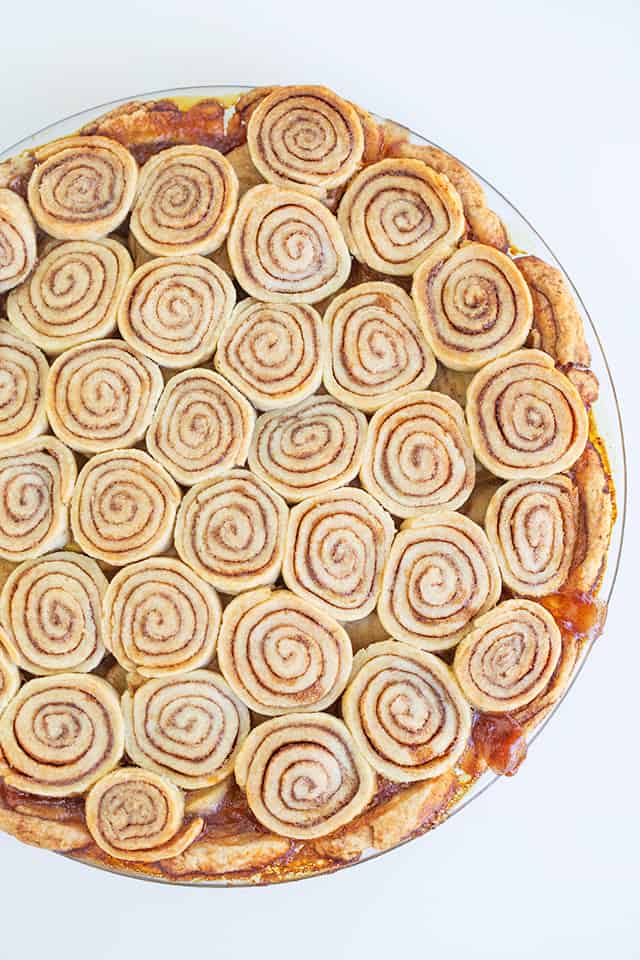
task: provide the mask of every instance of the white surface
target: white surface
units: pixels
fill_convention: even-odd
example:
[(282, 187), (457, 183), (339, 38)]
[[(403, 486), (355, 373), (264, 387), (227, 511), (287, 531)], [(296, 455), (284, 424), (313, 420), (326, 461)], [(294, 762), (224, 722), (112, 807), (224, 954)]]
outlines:
[[(640, 137), (638, 130), (640, 5), (632, 0), (438, 3), (357, 3), (341, 0), (290, 3), (205, 0), (176, 3), (114, 0), (44, 3), (3, 4), (0, 20), (0, 140), (3, 147), (53, 120), (96, 103), (157, 88), (198, 83), (321, 81), (382, 114), (396, 118), (450, 149), (486, 175), (531, 219), (568, 269), (600, 329), (621, 395), (633, 486), (638, 470), (638, 252)], [(1, 892), (0, 957), (50, 958), (225, 957), (399, 957), (408, 953), (431, 958), (640, 958), (638, 919), (638, 677), (637, 578), (640, 532), (632, 509), (622, 572), (607, 626), (576, 687), (515, 778), (500, 783), (459, 816), (424, 839), (382, 859), (335, 876), (272, 889), (218, 891), (162, 887), (100, 874), (0, 835)]]

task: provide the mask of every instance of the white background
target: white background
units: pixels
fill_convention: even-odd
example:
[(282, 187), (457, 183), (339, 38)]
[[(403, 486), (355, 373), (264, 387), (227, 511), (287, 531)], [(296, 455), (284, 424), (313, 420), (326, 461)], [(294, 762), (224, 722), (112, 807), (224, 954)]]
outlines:
[[(572, 275), (600, 330), (620, 392), (630, 458), (632, 501), (638, 468), (639, 289), (640, 66), (640, 4), (635, 0), (537, 0), (531, 3), (474, 0), (405, 2), (201, 0), (85, 0), (75, 3), (12, 0), (0, 6), (0, 146), (4, 147), (51, 121), (103, 101), (165, 87), (218, 82), (254, 83), (323, 82), (372, 110), (404, 122), (459, 155), (494, 182), (535, 224)], [(461, 815), (427, 837), (379, 860), (334, 876), (271, 889), (233, 890), (170, 888), (106, 875), (0, 836), (0, 957), (67, 958), (203, 957), (399, 957), (408, 953), (427, 958), (609, 958), (619, 960), (640, 956), (638, 788), (639, 738), (637, 705), (640, 647), (637, 610), (640, 531), (632, 508), (622, 571), (607, 626), (575, 688), (515, 778), (499, 783)]]

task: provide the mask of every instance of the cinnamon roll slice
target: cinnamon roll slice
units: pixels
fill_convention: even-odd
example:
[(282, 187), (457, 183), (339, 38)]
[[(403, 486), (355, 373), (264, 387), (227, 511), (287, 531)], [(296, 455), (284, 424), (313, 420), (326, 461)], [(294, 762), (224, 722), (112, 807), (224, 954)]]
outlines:
[(185, 807), (183, 794), (174, 784), (158, 774), (132, 767), (124, 767), (102, 778), (89, 792), (84, 806), (87, 826), (96, 844), (115, 859), (141, 863), (159, 861), (182, 854), (202, 832), (204, 821), (199, 816), (188, 822), (184, 821)]
[(222, 592), (232, 594), (273, 583), (280, 573), (284, 549), (288, 511), (285, 502), (264, 483), (248, 471), (237, 469), (228, 471), (222, 476), (192, 487), (184, 498), (178, 514), (175, 535), (175, 546), (180, 558), (209, 583)]
[(2, 186), (0, 190), (0, 293), (10, 290), (22, 282), (28, 275), (35, 264), (37, 253), (37, 246), (35, 226), (27, 204), (18, 194)]
[(444, 650), (455, 646), (470, 628), (475, 617), (491, 609), (499, 600), (501, 589), (500, 571), (491, 546), (482, 528), (462, 514), (447, 510), (437, 513), (414, 518), (404, 524), (394, 541), (385, 566), (381, 593), (378, 605), (378, 616), (391, 637), (427, 650)]
[(72, 452), (54, 437), (41, 437), (0, 453), (0, 557), (16, 563), (64, 547), (68, 539), (68, 509), (77, 476), (76, 462)]
[(366, 412), (372, 412), (387, 403), (401, 398), (404, 391), (424, 389), (429, 385), (436, 371), (435, 360), (417, 322), (415, 310), (409, 296), (397, 285), (385, 282), (370, 282), (356, 285), (331, 301), (324, 318), (329, 330), (330, 348), (324, 379), (327, 390), (340, 401)]
[(132, 260), (124, 244), (115, 239), (108, 238), (98, 241), (75, 240), (52, 245), (39, 262), (31, 277), (9, 295), (7, 302), (7, 314), (12, 324), (26, 337), (47, 353), (55, 356), (70, 348), (92, 340), (99, 340), (112, 334), (116, 326), (116, 310), (127, 282), (133, 271)]
[(457, 647), (454, 660), (454, 671), (465, 695), (471, 704), (481, 711), (498, 713), (511, 712), (528, 704), (546, 688), (558, 664), (561, 653), (561, 633), (551, 614), (539, 604), (529, 600), (514, 599), (503, 602), (494, 610), (477, 619), (472, 630)]
[(509, 243), (507, 232), (498, 215), (488, 207), (483, 188), (478, 181), (464, 165), (454, 157), (434, 145), (416, 144), (409, 142), (406, 137), (396, 137), (393, 142), (385, 145), (387, 156), (408, 157), (420, 160), (449, 179), (460, 196), (472, 239), (506, 251)]
[(186, 564), (170, 557), (157, 557), (126, 566), (113, 577), (104, 598), (104, 643), (127, 672), (135, 671), (144, 677), (153, 677), (179, 673), (205, 666), (214, 656), (221, 617), (221, 604), (215, 590), (195, 574)]
[(361, 752), (379, 774), (395, 782), (411, 782), (438, 777), (455, 765), (462, 755), (470, 736), (472, 713), (451, 671), (439, 657), (393, 640), (374, 644), (356, 654), (352, 678), (342, 698), (342, 714)]
[(264, 184), (248, 190), (241, 200), (228, 240), (228, 253), (236, 279), (249, 295), (263, 301), (279, 301), (313, 304), (335, 293), (347, 280), (351, 264), (349, 252), (336, 219), (319, 200), (299, 192)]
[(168, 473), (147, 454), (136, 449), (99, 454), (88, 461), (80, 472), (73, 494), (71, 513), (71, 523), (75, 541), (85, 553), (112, 566), (121, 566), (162, 553), (171, 543), (176, 511), (180, 502), (180, 490)]
[(343, 722), (325, 713), (303, 713), (274, 718), (261, 724), (250, 733), (237, 758), (235, 772), (237, 782), (245, 792), (250, 809), (264, 826), (282, 836), (304, 840), (327, 835), (348, 823), (366, 807), (374, 795), (376, 784), (375, 774), (357, 748), (351, 735)]
[(125, 737), (127, 754), (137, 765), (163, 775), (183, 789), (197, 789), (212, 786), (222, 781), (233, 771), (236, 755), (250, 728), (249, 710), (235, 695), (222, 677), (210, 670), (196, 670), (179, 676), (152, 679), (145, 683), (133, 694), (125, 692), (122, 702), (126, 731)]
[(361, 162), (364, 148), (363, 128), (355, 108), (326, 87), (301, 85), (276, 88), (263, 99), (252, 113), (248, 122), (247, 141), (252, 160), (264, 179), (279, 186), (296, 188), (320, 197), (324, 196), (328, 190), (342, 185), (356, 172)]
[[(18, 668), (9, 657), (7, 652), (7, 637), (5, 632), (0, 627), (0, 716), (18, 691), (21, 683), (20, 674)], [(2, 769), (2, 758), (0, 755), (0, 769)]]
[(130, 221), (130, 229), (136, 239), (145, 250), (157, 256), (184, 254), (206, 254), (217, 250), (225, 240), (236, 210), (238, 195), (238, 181), (232, 166), (221, 153), (209, 147), (196, 145), (180, 145), (162, 151), (147, 161), (141, 169), (137, 193)]
[(446, 508), (456, 509), (466, 501), (473, 490), (475, 479), (475, 466), (472, 447), (462, 408), (446, 395), (428, 391), (418, 391), (405, 394), (376, 411), (370, 422), (360, 475), (363, 486), (391, 513), (400, 517), (409, 517)]
[(349, 483), (358, 473), (363, 457), (367, 426), (364, 414), (346, 407), (327, 395), (316, 395), (283, 412), (276, 411), (263, 414), (257, 421), (249, 452), (249, 464), (252, 470), (289, 501), (296, 502)]
[(15, 329), (0, 319), (0, 451), (40, 436), (47, 430), (48, 422), (46, 414), (44, 396), (49, 367), (45, 357), (38, 348), (16, 334)]
[(36, 154), (37, 164), (28, 184), (28, 202), (35, 219), (42, 230), (56, 239), (97, 240), (110, 234), (123, 222), (132, 204), (138, 180), (138, 166), (128, 150), (116, 141), (100, 136), (76, 136), (63, 138), (38, 149)]
[(147, 448), (154, 458), (164, 466), (178, 483), (189, 486), (225, 473), (234, 466), (243, 464), (246, 460), (255, 420), (253, 408), (243, 395), (218, 374), (208, 370), (196, 368), (178, 373), (166, 385), (146, 437)]
[(50, 554), (43, 558), (25, 561), (10, 574), (0, 594), (0, 618), (7, 631), (7, 649), (16, 663), (30, 673), (38, 676), (70, 671), (89, 672), (100, 663), (105, 653), (102, 635), (102, 604), (108, 582), (95, 561), (77, 553), (64, 551)]
[(283, 569), (283, 577), (288, 587), (298, 595), (311, 601), (340, 621), (359, 620), (373, 611), (379, 594), (383, 567), (395, 533), (394, 522), (387, 512), (366, 492), (357, 488), (348, 487), (341, 490), (327, 492), (305, 500), (291, 510)]
[(572, 566), (579, 525), (579, 512), (578, 494), (572, 479), (562, 473), (544, 480), (511, 481), (502, 485), (493, 495), (488, 505), (485, 518), (485, 529), (495, 551), (505, 584), (518, 594), (528, 597), (544, 597), (561, 589), (567, 580)]
[(414, 276), (412, 294), (425, 336), (437, 358), (447, 367), (457, 370), (476, 370), (488, 362), (523, 346), (531, 328), (533, 307), (529, 289), (520, 271), (509, 257), (493, 247), (478, 243), (467, 243), (442, 262), (434, 262), (431, 258), (421, 264)]
[(460, 197), (448, 179), (419, 161), (411, 159), (386, 159), (368, 166), (353, 178), (340, 202), (338, 219), (350, 250), (357, 259), (383, 274), (403, 276), (411, 275), (426, 256), (446, 257), (455, 247), (465, 231), (464, 213)]
[(348, 634), (336, 621), (319, 607), (285, 590), (262, 589), (242, 594), (231, 601), (224, 611), (218, 646), (218, 661), (225, 678), (238, 697), (258, 714), (269, 716), (301, 711), (322, 710), (336, 701), (346, 685), (352, 666), (352, 649)]
[(488, 364), (475, 375), (467, 391), (467, 417), (475, 455), (490, 472), (505, 479), (545, 479), (572, 466), (584, 450), (588, 436), (588, 416), (580, 395), (571, 382), (555, 368), (552, 357), (538, 350), (520, 350)]
[(84, 344), (66, 351), (53, 362), (47, 383), (46, 408), (49, 421), (55, 434), (73, 449), (86, 454), (131, 447), (142, 438), (148, 426), (163, 388), (162, 375), (157, 365), (120, 340), (101, 340), (100, 342)]
[(10, 769), (3, 775), (6, 784), (25, 793), (51, 797), (67, 797), (82, 794), (97, 780), (116, 766), (122, 757), (124, 746), (124, 726), (118, 695), (108, 682), (97, 676), (77, 673), (67, 673), (33, 679), (24, 684), (5, 711), (0, 721), (0, 746)]
[(260, 410), (280, 409), (294, 405), (314, 393), (321, 383), (326, 351), (326, 339), (321, 317), (312, 306), (301, 304), (277, 303), (263, 303), (248, 297), (238, 304), (220, 336), (215, 357), (215, 368), (240, 390)]
[(137, 268), (128, 283), (118, 310), (118, 327), (123, 338), (132, 346), (163, 367), (171, 369), (187, 369), (209, 360), (213, 353), (220, 333), (230, 317), (236, 298), (235, 289), (231, 279), (220, 267), (201, 256), (154, 258)]

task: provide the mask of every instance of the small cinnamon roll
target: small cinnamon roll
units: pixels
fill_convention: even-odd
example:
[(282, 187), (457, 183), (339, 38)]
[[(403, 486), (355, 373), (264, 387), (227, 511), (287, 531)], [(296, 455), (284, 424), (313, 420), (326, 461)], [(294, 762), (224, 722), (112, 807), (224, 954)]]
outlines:
[(27, 338), (47, 353), (56, 356), (68, 349), (89, 341), (99, 340), (112, 334), (116, 325), (116, 311), (126, 284), (133, 271), (132, 260), (123, 243), (111, 238), (93, 241), (75, 240), (53, 244), (40, 260), (31, 277), (9, 295), (7, 302), (7, 314), (12, 324)]
[(177, 482), (189, 486), (225, 474), (229, 469), (245, 463), (255, 421), (253, 408), (243, 395), (218, 374), (206, 369), (196, 368), (178, 373), (167, 383), (146, 436), (147, 447), (152, 456), (165, 467)]
[(28, 275), (35, 264), (37, 253), (37, 246), (35, 226), (28, 206), (20, 196), (4, 186), (0, 186), (0, 293), (10, 290), (22, 282)]
[(285, 590), (261, 589), (242, 594), (231, 601), (224, 611), (218, 647), (218, 661), (226, 680), (239, 698), (258, 714), (272, 716), (299, 711), (322, 710), (336, 701), (346, 685), (352, 666), (352, 650), (348, 634), (334, 619), (317, 606)]
[(374, 795), (376, 779), (372, 769), (360, 753), (344, 722), (324, 713), (302, 713), (273, 718), (261, 724), (252, 731), (243, 745), (236, 761), (235, 773), (237, 782), (245, 792), (250, 809), (264, 826), (282, 836), (305, 840), (324, 836), (342, 827), (363, 811)]
[(391, 637), (427, 650), (445, 650), (455, 646), (470, 628), (475, 617), (491, 609), (500, 598), (501, 582), (499, 568), (491, 546), (482, 528), (463, 515), (452, 511), (445, 510), (406, 521), (394, 541), (385, 566), (381, 593), (378, 605), (378, 616)]
[(329, 330), (330, 345), (324, 379), (327, 390), (340, 401), (366, 412), (372, 412), (387, 403), (401, 398), (407, 390), (426, 389), (436, 372), (435, 360), (418, 325), (414, 308), (409, 296), (397, 285), (385, 282), (371, 282), (357, 285), (332, 299), (324, 318)]
[(351, 264), (349, 252), (336, 219), (319, 200), (299, 192), (266, 184), (251, 188), (242, 198), (228, 239), (228, 253), (236, 279), (250, 296), (263, 301), (313, 304), (335, 293), (347, 280)]
[(45, 407), (45, 390), (49, 367), (45, 357), (37, 347), (17, 335), (17, 331), (4, 321), (0, 321), (0, 450), (4, 450), (39, 436), (47, 430), (48, 422)]
[(232, 166), (221, 153), (209, 147), (197, 145), (181, 145), (165, 149), (148, 160), (141, 169), (138, 188), (130, 222), (130, 229), (136, 239), (145, 250), (157, 256), (184, 254), (206, 254), (217, 250), (225, 240), (236, 210), (238, 194), (238, 180)]
[(473, 706), (482, 711), (498, 713), (511, 712), (528, 704), (546, 688), (558, 664), (561, 653), (561, 637), (559, 629), (550, 613), (537, 602), (517, 599), (504, 602), (475, 621), (473, 630), (465, 636), (456, 649), (454, 661), (454, 671), (466, 697)]
[(138, 179), (138, 167), (132, 155), (119, 142), (100, 136), (74, 136), (58, 140), (38, 149), (36, 155), (37, 163), (28, 185), (28, 202), (34, 217), (41, 229), (54, 238), (64, 240), (98, 240), (113, 232), (124, 221), (132, 204)]
[(538, 350), (520, 350), (489, 363), (476, 374), (468, 387), (466, 412), (475, 455), (490, 472), (505, 479), (545, 479), (572, 466), (584, 450), (588, 436), (588, 416), (582, 400), (574, 385), (555, 367), (552, 357)]
[(397, 782), (410, 782), (437, 777), (455, 765), (466, 747), (471, 731), (471, 711), (451, 671), (438, 656), (392, 640), (372, 645), (356, 654), (352, 677), (342, 699), (343, 716), (360, 750), (379, 774)]
[(305, 399), (317, 390), (321, 382), (326, 352), (325, 328), (319, 315), (309, 304), (263, 303), (248, 297), (239, 303), (221, 333), (215, 357), (215, 368), (241, 391), (260, 410), (280, 409), (291, 406)]

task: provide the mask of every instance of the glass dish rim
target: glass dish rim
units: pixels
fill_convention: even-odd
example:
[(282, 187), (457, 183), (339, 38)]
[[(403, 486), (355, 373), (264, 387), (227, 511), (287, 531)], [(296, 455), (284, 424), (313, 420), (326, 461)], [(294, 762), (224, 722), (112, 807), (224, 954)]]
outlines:
[[(589, 333), (597, 345), (610, 387), (615, 409), (615, 419), (621, 454), (621, 490), (616, 477), (615, 491), (616, 515), (615, 523), (618, 527), (618, 547), (615, 557), (608, 556), (608, 566), (611, 570), (611, 580), (605, 599), (608, 611), (618, 578), (625, 537), (628, 489), (628, 467), (625, 438), (619, 397), (602, 339), (580, 294), (566, 269), (547, 242), (520, 209), (489, 180), (445, 147), (402, 124), (413, 139), (438, 147), (463, 165), (502, 200), (527, 227), (559, 266), (589, 325)], [(247, 879), (190, 881), (146, 875), (126, 868), (121, 869), (63, 854), (67, 858), (87, 867), (125, 878), (171, 886), (226, 889), (280, 886), (323, 877), (368, 863), (388, 855), (412, 842), (426, 838), (432, 830), (447, 823), (503, 777), (487, 772), (478, 782), (481, 786), (474, 788), (447, 812), (443, 820), (421, 834), (408, 837), (386, 850), (364, 854), (357, 861), (335, 865), (309, 874), (264, 882)], [(261, 85), (243, 83), (231, 84), (196, 84), (149, 91), (126, 96), (81, 109), (47, 124), (5, 148), (0, 148), (0, 162), (23, 152), (38, 138), (57, 127), (75, 120), (80, 124), (131, 101), (183, 97), (201, 99), (240, 95)], [(595, 645), (593, 638), (588, 644), (566, 690), (528, 741), (529, 749), (554, 717), (576, 683)], [(372, 116), (377, 120), (384, 119), (372, 110)]]

